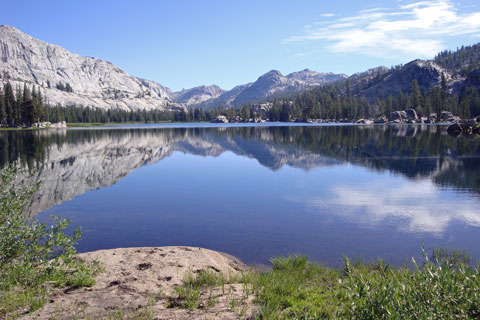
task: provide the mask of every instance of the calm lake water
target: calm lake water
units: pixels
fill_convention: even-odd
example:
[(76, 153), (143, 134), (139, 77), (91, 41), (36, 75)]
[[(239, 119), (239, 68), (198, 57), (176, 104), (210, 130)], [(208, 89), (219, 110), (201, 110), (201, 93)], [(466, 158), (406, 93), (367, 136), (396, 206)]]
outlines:
[(180, 245), (199, 246), (230, 253), (250, 264), (267, 264), (270, 257), (298, 253), (332, 266), (340, 266), (344, 255), (371, 260), (381, 257), (389, 263), (400, 264), (420, 255), (422, 240), (426, 248), (441, 247), (467, 249), (475, 258), (480, 256), (480, 140), (463, 137), (456, 138), (446, 134), (446, 126), (295, 126), (267, 125), (227, 127), (207, 124), (124, 126), (120, 128), (82, 129), (50, 131), (0, 132), (1, 166), (17, 161), (38, 169), (35, 177), (22, 177), (23, 183), (41, 182), (40, 190), (27, 212), (46, 222), (52, 213), (70, 219), (73, 227), (81, 225), (83, 236), (77, 247), (81, 251), (120, 247)]

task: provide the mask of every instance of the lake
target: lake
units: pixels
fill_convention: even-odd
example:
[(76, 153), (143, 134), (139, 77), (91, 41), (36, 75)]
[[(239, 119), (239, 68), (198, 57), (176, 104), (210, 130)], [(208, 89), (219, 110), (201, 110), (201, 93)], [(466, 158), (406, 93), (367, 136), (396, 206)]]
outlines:
[(118, 247), (184, 245), (204, 247), (229, 253), (250, 264), (268, 264), (270, 257), (299, 253), (330, 266), (341, 266), (344, 255), (371, 260), (381, 257), (388, 263), (399, 265), (421, 255), (421, 246), (466, 249), (475, 257), (480, 257), (480, 139), (448, 136), (445, 126), (407, 125), (372, 126), (336, 125), (292, 125), (267, 123), (258, 125), (173, 124), (157, 125), (130, 125), (92, 129), (82, 129), (0, 132), (1, 166), (16, 162), (37, 169), (34, 177), (20, 176), (17, 183), (41, 182), (40, 189), (26, 213), (47, 222), (50, 215), (59, 215), (72, 221), (72, 227), (81, 226), (83, 237), (76, 247), (80, 252)]

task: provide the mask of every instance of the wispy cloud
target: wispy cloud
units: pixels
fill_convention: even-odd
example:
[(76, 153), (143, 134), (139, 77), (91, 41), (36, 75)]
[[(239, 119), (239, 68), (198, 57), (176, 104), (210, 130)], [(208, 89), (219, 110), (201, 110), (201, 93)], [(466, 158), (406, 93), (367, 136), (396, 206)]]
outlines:
[(469, 13), (460, 13), (454, 2), (446, 0), (437, 0), (433, 1), (421, 1), (400, 5), (395, 9), (375, 8), (360, 11), (356, 16), (337, 18), (331, 20), (311, 23), (316, 27), (305, 28), (304, 34), (287, 38), (284, 42), (300, 42), (323, 41), (331, 51), (343, 53), (360, 53), (382, 57), (401, 56), (429, 58), (445, 48), (446, 39), (459, 36), (468, 36), (477, 37), (480, 33), (480, 12), (474, 12), (472, 8)]

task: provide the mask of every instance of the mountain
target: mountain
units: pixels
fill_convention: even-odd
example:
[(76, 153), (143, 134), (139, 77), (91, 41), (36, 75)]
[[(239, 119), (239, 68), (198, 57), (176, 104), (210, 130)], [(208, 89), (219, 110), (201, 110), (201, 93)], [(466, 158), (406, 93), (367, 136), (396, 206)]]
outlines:
[(217, 107), (221, 106), (232, 107), (237, 107), (247, 103), (262, 102), (287, 95), (302, 92), (309, 89), (337, 81), (344, 80), (348, 77), (344, 74), (320, 73), (306, 69), (301, 71), (291, 73), (285, 76), (279, 70), (272, 70), (260, 76), (255, 82), (235, 87), (231, 90), (226, 92), (214, 99), (207, 100), (199, 106), (212, 107)]
[(340, 75), (329, 73), (319, 73), (307, 69), (284, 76), (278, 71), (271, 71), (259, 77), (257, 81), (236, 87), (231, 90), (226, 91), (215, 85), (197, 87), (177, 92), (173, 92), (168, 88), (154, 81), (138, 78), (129, 74), (107, 61), (95, 58), (77, 55), (59, 46), (47, 43), (32, 37), (11, 26), (0, 25), (0, 83), (10, 81), (14, 88), (23, 87), (24, 83), (37, 86), (50, 104), (92, 106), (107, 109), (140, 110), (178, 110), (187, 107), (227, 107), (262, 101), (283, 95), (301, 92), (307, 89), (334, 81), (345, 79), (347, 75)]
[(343, 74), (325, 73), (316, 72), (309, 69), (304, 69), (304, 70), (296, 72), (291, 73), (286, 76), (287, 78), (299, 81), (301, 83), (312, 85), (322, 85), (327, 83), (345, 79), (347, 76)]
[(373, 100), (382, 95), (386, 96), (390, 95), (395, 96), (403, 92), (409, 92), (412, 86), (412, 80), (416, 80), (420, 90), (428, 91), (432, 87), (437, 87), (441, 85), (441, 80), (443, 76), (452, 90), (460, 85), (463, 79), (459, 76), (455, 77), (449, 72), (432, 61), (426, 61), (417, 59), (408, 63), (402, 67), (389, 73), (377, 84), (367, 89), (360, 93), (361, 96), (366, 97), (370, 100)]
[(412, 81), (416, 79), (419, 90), (428, 93), (431, 89), (440, 87), (443, 76), (449, 94), (461, 94), (466, 87), (470, 86), (480, 89), (480, 81), (478, 75), (480, 71), (480, 44), (476, 44), (471, 46), (463, 46), (455, 52), (447, 51), (439, 53), (436, 57), (431, 60), (424, 60), (416, 59), (406, 64), (390, 68), (384, 67), (379, 67), (367, 70), (366, 72), (354, 74), (349, 78), (350, 84), (356, 91), (357, 96), (366, 98), (370, 101), (390, 95), (396, 96), (402, 93), (409, 93), (412, 85)]
[(217, 98), (222, 94), (226, 92), (226, 91), (215, 85), (209, 86), (201, 86), (183, 90), (178, 92), (171, 93), (171, 97), (175, 102), (187, 105), (187, 106), (200, 104), (211, 99)]
[(155, 82), (137, 78), (128, 74), (108, 61), (77, 55), (61, 47), (44, 42), (28, 35), (11, 26), (1, 25), (0, 30), (0, 81), (5, 82), (9, 79), (14, 87), (19, 86), (23, 87), (23, 83), (39, 87), (42, 93), (50, 104), (94, 106), (105, 109), (118, 108), (127, 110), (150, 109), (178, 109), (179, 105), (173, 103), (169, 96), (170, 90)]

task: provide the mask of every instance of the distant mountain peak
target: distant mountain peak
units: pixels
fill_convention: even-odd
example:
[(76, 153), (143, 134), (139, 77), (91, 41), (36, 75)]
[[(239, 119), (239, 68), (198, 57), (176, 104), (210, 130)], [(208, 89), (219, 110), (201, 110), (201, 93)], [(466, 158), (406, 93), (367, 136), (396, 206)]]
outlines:
[(266, 73), (260, 76), (259, 79), (262, 78), (280, 78), (284, 77), (282, 73), (278, 70), (271, 70)]

